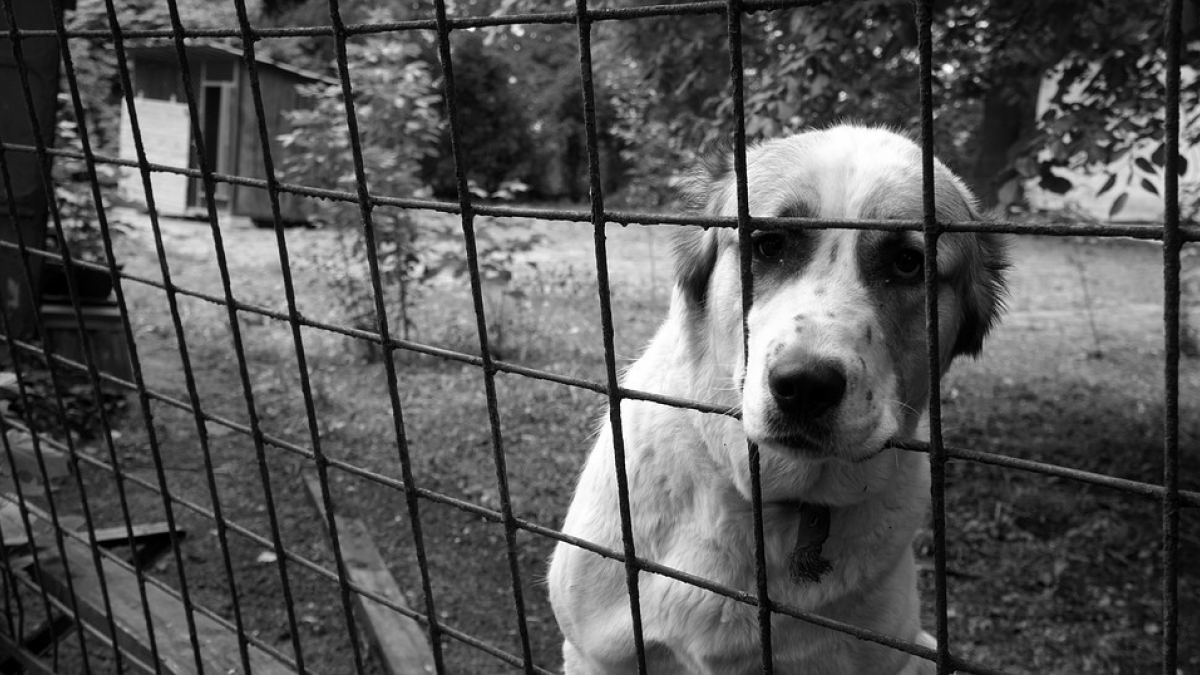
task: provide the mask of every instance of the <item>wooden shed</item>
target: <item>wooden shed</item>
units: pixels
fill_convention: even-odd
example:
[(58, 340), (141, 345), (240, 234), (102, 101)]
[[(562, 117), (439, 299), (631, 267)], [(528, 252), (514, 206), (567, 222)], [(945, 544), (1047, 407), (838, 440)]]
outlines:
[[(187, 58), (200, 116), (200, 124), (209, 166), (217, 173), (262, 180), (266, 177), (248, 71), (241, 49), (222, 44), (187, 45)], [(175, 167), (199, 168), (193, 140), (181, 69), (174, 44), (129, 48), (139, 125), (149, 162)], [(278, 175), (285, 152), (276, 137), (289, 130), (286, 113), (308, 104), (297, 90), (297, 85), (333, 81), (314, 73), (265, 59), (258, 59), (256, 68), (262, 93), (273, 161)], [(179, 215), (203, 215), (207, 209), (201, 180), (173, 173), (153, 172), (152, 184), (155, 206), (160, 213)], [(264, 188), (218, 182), (214, 195), (219, 211), (267, 223), (273, 222), (268, 191)], [(146, 201), (141, 176), (136, 169), (123, 170), (122, 187), (129, 198), (144, 205)], [(301, 198), (284, 193), (280, 196), (284, 221), (298, 222), (306, 220)], [(120, 141), (120, 157), (136, 160), (131, 124), (123, 106)]]

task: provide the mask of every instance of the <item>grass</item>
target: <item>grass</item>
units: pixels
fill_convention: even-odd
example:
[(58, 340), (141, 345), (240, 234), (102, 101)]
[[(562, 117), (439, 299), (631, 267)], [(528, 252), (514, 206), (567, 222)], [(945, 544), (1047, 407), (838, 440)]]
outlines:
[[(980, 360), (957, 363), (944, 383), (947, 443), (1154, 483), (1162, 481), (1161, 251), (1147, 244), (1040, 239), (1016, 241), (1010, 312)], [(1160, 513), (1154, 501), (1063, 480), (965, 462), (951, 462), (947, 481), (950, 625), (953, 648), (967, 658), (1015, 673), (1142, 673), (1160, 670)], [(575, 225), (498, 220), (480, 226), (534, 228), (546, 237), (508, 288), (486, 288), (498, 349), (504, 360), (602, 383), (604, 365), (590, 228)], [(500, 502), (482, 375), (478, 369), (426, 356), (401, 354), (397, 362), (403, 425), (417, 485), (494, 509)], [(552, 528), (559, 525), (605, 400), (593, 392), (501, 373), (495, 383), (514, 515)], [(522, 653), (503, 528), (449, 506), (422, 500), (420, 515), (439, 620), (513, 654)], [(322, 448), (329, 456), (393, 480), (401, 477), (395, 421), (382, 364), (365, 360), (363, 345), (343, 336), (306, 328), (302, 332), (313, 388)], [(611, 226), (608, 231), (618, 362), (631, 363), (662, 318), (670, 282), (666, 232), (656, 228)], [(253, 399), (265, 433), (311, 448), (290, 328), (279, 321), (240, 314)], [(224, 308), (185, 297), (179, 307), (203, 409), (244, 423), (247, 407)], [(336, 510), (365, 521), (415, 608), (425, 611), (404, 495), (355, 475), (331, 472)], [(294, 563), (288, 567), (306, 665), (321, 674), (354, 672), (335, 585)], [(209, 425), (209, 442), (223, 516), (265, 536), (269, 531), (258, 451), (250, 438)], [(239, 602), (248, 631), (286, 652), (292, 647), (276, 564), (259, 562), (264, 547), (233, 534), (229, 538)], [(302, 556), (331, 566), (328, 543), (300, 481), (311, 462), (268, 445), (262, 450), (284, 542)], [(150, 386), (186, 400), (183, 373), (164, 294), (152, 288), (128, 284), (143, 369)], [(237, 223), (225, 231), (235, 295), (244, 302), (285, 309), (273, 233)], [(198, 433), (190, 413), (155, 403), (154, 422), (171, 493), (211, 509)], [(541, 583), (552, 542), (517, 531), (515, 541), (533, 661), (558, 669), (560, 639)], [(477, 354), (479, 350), (467, 283), (459, 279), (427, 288), (417, 308), (415, 340)], [(187, 582), (195, 600), (229, 617), (234, 609), (213, 522), (190, 511), (175, 508), (189, 536), (183, 547)], [(1182, 513), (1180, 672), (1200, 673), (1200, 606), (1200, 524), (1194, 511)], [(205, 223), (166, 221), (167, 250), (177, 285), (219, 295), (221, 288)], [(309, 318), (339, 322), (338, 300), (308, 262), (329, 252), (329, 232), (289, 230), (302, 312)], [(1200, 364), (1186, 359), (1181, 369), (1182, 484), (1200, 490)], [(154, 462), (146, 430), (132, 405), (117, 440), (122, 471), (154, 481)], [(444, 643), (448, 673), (499, 673), (513, 670), (494, 658), (451, 639)], [(87, 472), (88, 498), (102, 524), (119, 523), (113, 480), (102, 471)], [(142, 228), (122, 242), (126, 271), (158, 277), (150, 234)], [(161, 500), (132, 487), (130, 497), (141, 522), (161, 518)], [(934, 626), (932, 572), (921, 578), (928, 627)], [(925, 531), (916, 545), (923, 568), (932, 569), (931, 535)], [(178, 572), (168, 559), (153, 573), (178, 585)], [(79, 499), (64, 487), (55, 496), (64, 505)], [(93, 441), (84, 451), (104, 455)]]

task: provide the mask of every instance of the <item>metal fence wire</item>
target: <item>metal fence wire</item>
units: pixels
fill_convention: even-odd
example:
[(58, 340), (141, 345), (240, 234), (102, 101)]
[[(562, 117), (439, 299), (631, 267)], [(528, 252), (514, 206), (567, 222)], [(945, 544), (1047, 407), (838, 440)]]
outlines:
[[(80, 331), (85, 357), (81, 362), (53, 352), (43, 319), (36, 318), (41, 344), (15, 339), (8, 311), (0, 311), (5, 342), (12, 353), (32, 355), (58, 366), (50, 369), (56, 414), (65, 422), (68, 412), (62, 372), (77, 371), (98, 401), (105, 386), (133, 393), (153, 464), (152, 478), (124, 469), (105, 407), (98, 409), (104, 444), (102, 454), (83, 453), (70, 433), (57, 440), (9, 417), (0, 417), (0, 431), (18, 430), (31, 435), (37, 466), (18, 467), (10, 437), (2, 434), (8, 472), (31, 471), (51, 483), (42, 448), (66, 452), (80, 499), (85, 527), (71, 527), (49, 490), (41, 511), (18, 480), (2, 501), (19, 505), (20, 519), (3, 521), (4, 534), (53, 543), (29, 549), (29, 561), (4, 553), (6, 593), (0, 643), (9, 660), (32, 672), (52, 672), (60, 666), (41, 660), (23, 623), (26, 613), (78, 622), (78, 669), (87, 672), (134, 667), (153, 672), (213, 672), (203, 645), (208, 624), (236, 635), (235, 671), (271, 673), (274, 666), (309, 673), (292, 581), (298, 568), (336, 586), (354, 673), (368, 670), (354, 603), (362, 597), (418, 622), (427, 634), (436, 673), (446, 672), (443, 643), (455, 640), (526, 673), (550, 672), (534, 661), (522, 580), (540, 573), (521, 562), (521, 533), (566, 542), (625, 565), (640, 672), (647, 672), (637, 588), (640, 577), (660, 574), (758, 608), (763, 673), (773, 672), (771, 616), (790, 616), (937, 662), (937, 672), (1000, 673), (1002, 669), (961, 658), (948, 630), (945, 465), (951, 458), (1063, 478), (1156, 500), (1162, 512), (1162, 673), (1176, 675), (1180, 642), (1178, 613), (1180, 509), (1200, 506), (1200, 494), (1179, 487), (1180, 255), (1184, 243), (1200, 241), (1200, 230), (1180, 226), (1179, 177), (1182, 0), (1166, 2), (1165, 162), (1164, 224), (1060, 225), (1000, 221), (939, 222), (934, 210), (932, 0), (916, 0), (921, 116), (924, 216), (920, 221), (837, 221), (749, 216), (742, 52), (742, 15), (821, 4), (821, 0), (709, 0), (668, 5), (594, 9), (577, 0), (573, 11), (491, 16), (450, 16), (445, 0), (436, 0), (433, 19), (348, 25), (336, 0), (328, 0), (329, 25), (275, 28), (252, 27), (245, 0), (234, 0), (239, 25), (215, 29), (185, 30), (175, 0), (166, 0), (171, 26), (149, 30), (125, 29), (112, 0), (106, 0), (108, 30), (67, 30), (61, 0), (54, 0), (54, 28), (19, 29), (15, 0), (1, 0), (8, 27), (4, 49), (12, 48), (20, 78), (20, 91), (2, 95), (24, 100), (34, 142), (15, 142), (9, 129), (0, 129), (0, 170), (11, 220), (19, 222), (13, 171), (16, 158), (34, 156), (56, 235), (65, 242), (51, 171), (55, 159), (83, 160), (91, 184), (107, 265), (74, 260), (66, 247), (54, 252), (20, 234), (0, 248), (18, 254), (24, 282), (34, 289), (35, 261), (60, 259), (66, 266), (100, 270), (111, 277), (125, 339), (131, 349), (132, 379), (100, 372), (87, 331)], [(745, 310), (750, 308), (749, 234), (762, 228), (847, 228), (918, 231), (925, 237), (930, 441), (898, 444), (904, 450), (928, 454), (931, 468), (936, 650), (823, 617), (771, 599), (767, 591), (757, 450), (749, 446), (759, 581), (753, 590), (731, 588), (637, 557), (624, 472), (621, 401), (641, 400), (718, 415), (737, 415), (721, 406), (624, 388), (619, 384), (605, 232), (608, 223), (696, 225), (737, 229), (739, 237)], [(1165, 359), (1163, 475), (1159, 485), (967, 448), (946, 446), (942, 438), (936, 299), (938, 237), (951, 231), (1137, 238), (1162, 241)], [(726, 17), (734, 118), (733, 146), (738, 208), (734, 218), (613, 211), (604, 207), (591, 42), (595, 23), (700, 14)], [(452, 30), (523, 24), (573, 24), (577, 27), (590, 192), (587, 211), (475, 204), (466, 176), (472, 149), (464, 145), (450, 44)], [(476, 227), (480, 215), (590, 223), (593, 228), (606, 378), (597, 382), (498, 360), (491, 355)], [(496, 376), (501, 373), (548, 381), (605, 395), (614, 434), (623, 546), (614, 551), (515, 515), (510, 497)], [(346, 46), (352, 36), (432, 30), (436, 35), (458, 196), (455, 202), (376, 195), (369, 190)], [(260, 40), (287, 37), (333, 38), (356, 181), (354, 192), (280, 182), (273, 157), (255, 48)], [(460, 216), (480, 351), (475, 355), (399, 338), (386, 309), (376, 239), (379, 207), (437, 211)], [(482, 370), (499, 508), (423, 488), (414, 480), (396, 350), (420, 353)], [(440, 616), (431, 578), (421, 511), (428, 504), (445, 505), (502, 526), (520, 651), (515, 654), (459, 629)], [(299, 312), (280, 199), (285, 193), (357, 204), (365, 237), (376, 324), (375, 331), (315, 320)], [(325, 454), (304, 338), (313, 329), (372, 343), (382, 349), (401, 479)], [(78, 127), (82, 151), (49, 147), (44, 120), (37, 115), (28, 49), (31, 39), (56, 40), (68, 104), (79, 121), (87, 117), (69, 41), (99, 38), (112, 44), (137, 158), (129, 160), (94, 153), (86, 124)], [(180, 510), (205, 519), (215, 528), (230, 600), (223, 612), (193, 601), (183, 549), (175, 545), (164, 575), (152, 576), (119, 549), (104, 548), (80, 467), (112, 476), (124, 524), (117, 536), (132, 554), (140, 549), (127, 492), (130, 486), (156, 493), (171, 531)], [(405, 499), (420, 582), (416, 610), (352, 579), (338, 539), (348, 535), (336, 514), (330, 478), (339, 471), (401, 494)], [(266, 180), (219, 173), (207, 150), (185, 39), (236, 38), (241, 40)], [(182, 75), (197, 169), (151, 163), (147, 158), (126, 43), (136, 37), (170, 41)], [(221, 183), (265, 189), (270, 197), (287, 311), (275, 310), (239, 299), (234, 292), (216, 193)], [(258, 415), (241, 321), (249, 316), (287, 323), (297, 364), (310, 442), (301, 445), (264, 431)], [(172, 174), (200, 180), (223, 293), (217, 296), (174, 284), (151, 181), (153, 174)], [(247, 419), (244, 424), (203, 409), (185, 333), (180, 299), (197, 298), (225, 308)], [(161, 274), (160, 281), (120, 270), (96, 172), (103, 164), (136, 169), (142, 181)], [(306, 552), (285, 546), (267, 459), (275, 451), (299, 457), (315, 471), (333, 555), (333, 566), (318, 563)], [(180, 398), (149, 386), (139, 359), (126, 287), (145, 284), (165, 293), (188, 396)], [(274, 552), (291, 649), (287, 654), (249, 629), (239, 597), (231, 551), (235, 537)], [(215, 430), (243, 435), (253, 443), (269, 537), (223, 513), (210, 445)], [(192, 500), (171, 490), (151, 406), (174, 407), (194, 418), (210, 505)], [(133, 574), (149, 644), (134, 646), (117, 619), (107, 588), (114, 568)], [(157, 630), (156, 602), (179, 602), (185, 624)], [(92, 567), (65, 575), (66, 593), (50, 593), (43, 569), (55, 565)], [(162, 645), (186, 639), (193, 663), (163, 666)], [(80, 600), (85, 578), (95, 578), (104, 610), (97, 613)], [(18, 398), (29, 409), (31, 373), (15, 358)], [(66, 276), (75, 322), (84, 325), (76, 280)], [(37, 533), (38, 519), (51, 523), (50, 535)], [(86, 557), (72, 554), (82, 543)], [(37, 608), (20, 604), (32, 596)]]

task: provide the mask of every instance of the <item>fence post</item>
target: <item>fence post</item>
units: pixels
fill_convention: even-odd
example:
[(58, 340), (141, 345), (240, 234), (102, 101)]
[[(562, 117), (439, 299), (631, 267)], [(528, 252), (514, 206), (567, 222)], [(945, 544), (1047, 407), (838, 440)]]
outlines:
[[(19, 228), (24, 241), (38, 249), (44, 248), (47, 231), (48, 208), (37, 158), (33, 153), (15, 152), (7, 155), (12, 177), (12, 194), (0, 189), (0, 240), (15, 244)], [(36, 336), (35, 315), (40, 294), (41, 257), (31, 257), (34, 288), (28, 288), (16, 249), (0, 247), (0, 310), (9, 312), (11, 339), (30, 340)], [(30, 83), (44, 144), (49, 148), (53, 144), (60, 63), (58, 41), (51, 36), (22, 39), (24, 61), (30, 70)], [(0, 97), (0, 124), (7, 143), (35, 146), (34, 132), (22, 97)], [(44, 0), (12, 0), (17, 28), (25, 30), (53, 29), (55, 25), (53, 4)], [(0, 40), (0, 91), (10, 92), (20, 91), (19, 73), (12, 40)], [(8, 361), (8, 342), (0, 339), (0, 364)], [(0, 33), (7, 35), (9, 26), (6, 16), (0, 12)], [(10, 199), (15, 209), (8, 208)]]

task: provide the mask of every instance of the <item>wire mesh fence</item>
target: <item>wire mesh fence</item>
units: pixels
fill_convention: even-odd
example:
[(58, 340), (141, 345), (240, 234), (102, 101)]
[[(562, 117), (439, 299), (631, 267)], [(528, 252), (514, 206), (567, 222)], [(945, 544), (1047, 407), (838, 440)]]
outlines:
[[(1180, 511), (1200, 506), (1200, 493), (1179, 488), (1180, 252), (1200, 231), (1181, 224), (1179, 207), (1181, 0), (1166, 3), (1164, 224), (1055, 225), (1005, 221), (939, 222), (934, 207), (932, 9), (928, 0), (915, 2), (919, 63), (924, 219), (915, 221), (751, 217), (748, 203), (742, 22), (747, 13), (821, 5), (815, 0), (739, 0), (593, 9), (580, 0), (570, 12), (455, 17), (441, 0), (429, 19), (347, 25), (336, 0), (329, 0), (327, 26), (254, 27), (244, 0), (234, 0), (238, 25), (212, 29), (186, 29), (174, 0), (166, 0), (170, 26), (133, 30), (122, 26), (117, 6), (107, 2), (107, 30), (67, 30), (61, 0), (53, 0), (52, 25), (24, 29), (20, 0), (3, 0), (7, 32), (1, 39), (14, 56), (20, 91), (4, 93), (25, 109), (31, 134), (20, 139), (0, 128), (0, 169), (11, 222), (21, 222), (19, 182), (34, 172), (39, 199), (50, 206), (52, 236), (66, 241), (51, 167), (58, 161), (83, 161), (99, 223), (104, 263), (76, 260), (66, 246), (51, 251), (19, 229), (0, 245), (19, 265), (18, 282), (33, 290), (46, 263), (100, 272), (112, 280), (119, 329), (130, 348), (127, 375), (103, 370), (95, 333), (79, 329), (76, 357), (53, 348), (46, 318), (34, 312), (36, 340), (19, 339), (11, 311), (0, 312), (4, 339), (15, 360), (14, 400), (33, 410), (39, 381), (28, 365), (33, 357), (51, 366), (45, 387), (51, 424), (66, 428), (74, 392), (104, 402), (110, 390), (132, 395), (131, 417), (144, 429), (145, 466), (129, 467), (110, 407), (98, 407), (99, 442), (85, 449), (76, 434), (48, 434), (33, 424), (0, 415), (1, 430), (26, 433), (33, 452), (23, 456), (13, 434), (3, 435), (8, 472), (33, 474), (44, 487), (57, 481), (48, 457), (63, 456), (77, 508), (49, 489), (37, 495), (21, 480), (0, 498), (18, 508), (4, 521), (5, 608), (0, 640), (8, 659), (33, 672), (214, 672), (315, 672), (305, 641), (315, 614), (343, 638), (339, 672), (372, 672), (375, 658), (357, 637), (372, 622), (356, 609), (365, 600), (419, 626), (429, 650), (428, 670), (447, 673), (446, 645), (462, 645), (524, 672), (551, 672), (534, 651), (532, 634), (554, 629), (529, 620), (541, 564), (524, 553), (530, 538), (569, 543), (624, 565), (640, 673), (646, 670), (638, 592), (644, 575), (663, 575), (757, 608), (763, 673), (773, 672), (771, 616), (789, 616), (934, 661), (938, 672), (999, 673), (1004, 669), (963, 658), (949, 629), (945, 464), (961, 460), (1063, 478), (1153, 500), (1162, 505), (1161, 673), (1179, 672)], [(624, 474), (621, 401), (639, 400), (716, 415), (738, 415), (725, 406), (625, 388), (620, 382), (606, 225), (693, 225), (737, 229), (741, 249), (744, 307), (749, 311), (754, 280), (748, 262), (751, 231), (763, 229), (824, 228), (917, 231), (925, 238), (930, 441), (895, 443), (902, 450), (927, 454), (932, 472), (935, 650), (772, 600), (765, 579), (757, 450), (748, 447), (757, 524), (759, 583), (754, 589), (728, 587), (637, 556)], [(1142, 482), (943, 442), (936, 294), (938, 237), (959, 232), (1121, 237), (1161, 241), (1163, 253), (1163, 473), (1161, 482)], [(591, 44), (596, 23), (704, 14), (727, 21), (738, 215), (733, 218), (606, 209)], [(536, 24), (576, 27), (590, 197), (589, 209), (551, 209), (477, 203), (467, 177), (473, 149), (464, 143), (451, 46), (455, 30)], [(564, 221), (592, 228), (604, 370), (599, 380), (496, 358), (478, 230), (487, 217)], [(502, 415), (501, 375), (535, 379), (602, 396), (615, 437), (623, 545), (618, 551), (559, 532), (552, 524), (517, 515), (508, 474), (514, 441)], [(434, 33), (455, 171), (456, 202), (383, 194), (368, 174), (346, 44), (360, 36), (400, 36), (414, 30)], [(281, 181), (257, 45), (266, 40), (297, 37), (333, 39), (355, 190)], [(453, 349), (411, 339), (397, 323), (381, 268), (378, 221), (387, 210), (435, 212), (456, 217), (461, 231), (476, 349)], [(431, 357), (481, 372), (487, 446), (494, 476), (488, 499), (462, 499), (417, 480), (407, 417), (422, 395), (407, 388), (401, 356), (407, 353)], [(353, 204), (362, 229), (373, 320), (367, 327), (316, 318), (300, 306), (284, 202), (290, 195)], [(430, 534), (423, 516), (430, 508), (450, 508), (497, 526), (510, 615), (499, 618), (511, 639), (503, 647), (445, 619), (429, 564)], [(337, 335), (376, 347), (387, 392), (385, 429), (394, 451), (391, 470), (326, 450), (329, 431), (319, 412), (323, 392), (307, 356), (315, 335)], [(103, 39), (115, 55), (135, 157), (123, 158), (95, 153), (85, 125), (79, 125), (79, 150), (53, 148), (50, 121), (37, 110), (40, 83), (33, 63), (47, 43), (55, 45), (67, 105), (79, 121), (87, 117), (71, 41)], [(191, 39), (240, 39), (262, 177), (243, 176), (214, 160)], [(355, 577), (346, 542), (360, 536), (339, 508), (339, 476), (353, 477), (393, 501), (417, 575), (408, 600)], [(179, 69), (195, 168), (149, 161), (127, 44), (132, 39), (160, 41)], [(240, 296), (229, 258), (223, 185), (267, 191), (284, 304)], [(221, 292), (180, 286), (156, 200), (163, 175), (196, 181), (200, 214), (208, 226)], [(159, 278), (122, 269), (99, 175), (105, 166), (134, 170), (144, 192)], [(251, 322), (279, 322), (287, 338), (273, 345), (293, 358), (300, 403), (295, 429), (272, 431), (262, 421)], [(185, 323), (190, 300), (217, 308), (232, 349), (226, 363), (238, 374), (238, 391), (218, 392), (245, 404), (236, 417), (207, 404)], [(167, 390), (144, 369), (130, 289), (153, 288), (178, 357), (181, 389)], [(280, 467), (310, 471), (328, 542), (327, 554), (288, 540), (297, 516), (282, 506)], [(184, 547), (172, 545), (181, 519), (210, 526), (221, 573), (200, 592), (207, 598), (224, 597), (221, 607), (199, 602)], [(253, 459), (256, 504), (225, 502), (219, 444), (229, 435), (246, 440)], [(194, 427), (199, 491), (181, 490), (172, 473), (171, 432), (155, 422), (169, 410)], [(242, 605), (247, 573), (238, 564), (241, 546), (263, 551), (255, 573), (279, 593), (279, 608), (269, 615)], [(146, 493), (155, 497), (170, 553), (149, 573), (142, 561), (156, 541), (140, 528)], [(66, 275), (71, 325), (86, 325), (78, 278)], [(226, 651), (214, 654), (215, 634), (231, 635)], [(80, 626), (73, 640), (61, 640), (63, 622)], [(110, 532), (102, 526), (100, 513), (123, 524)], [(22, 538), (31, 545), (18, 555), (8, 542)], [(265, 621), (277, 628), (278, 639), (260, 633)]]

